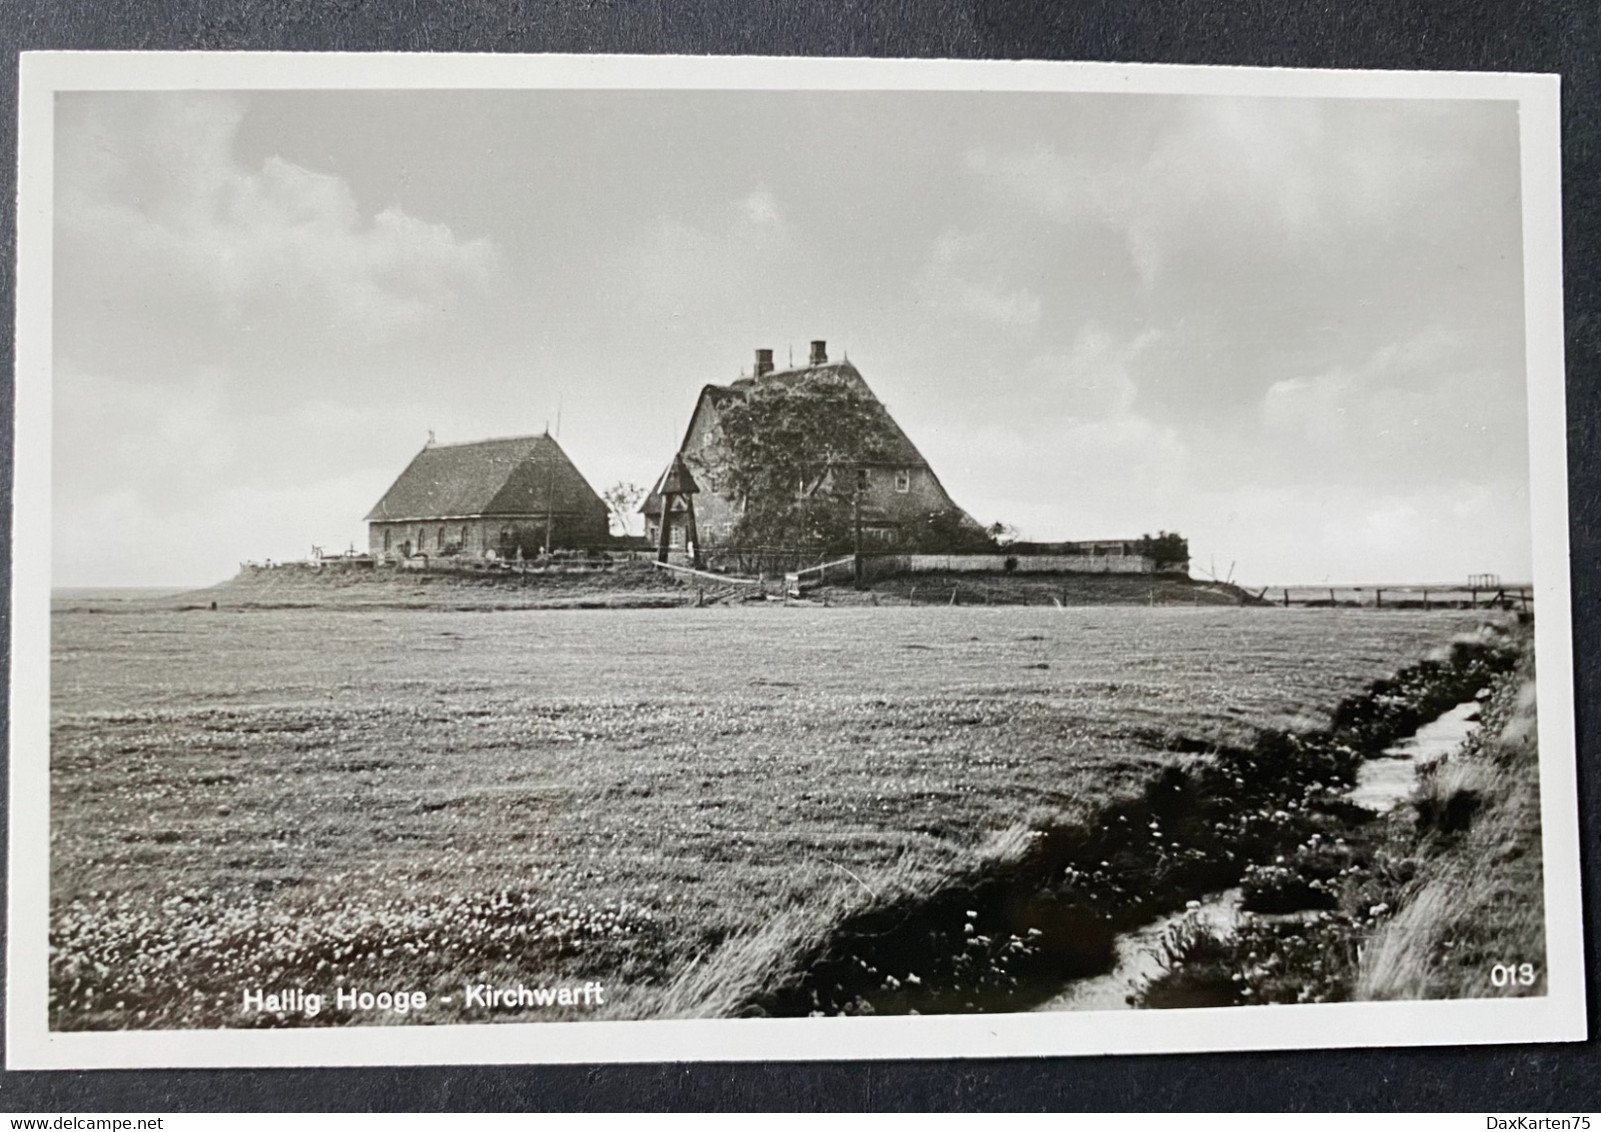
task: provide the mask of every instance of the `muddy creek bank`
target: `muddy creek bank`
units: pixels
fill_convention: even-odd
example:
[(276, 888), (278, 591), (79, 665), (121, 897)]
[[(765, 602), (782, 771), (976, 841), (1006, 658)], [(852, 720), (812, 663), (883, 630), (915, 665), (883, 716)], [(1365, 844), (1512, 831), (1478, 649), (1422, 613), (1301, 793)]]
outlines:
[[(1237, 887), (1188, 902), (1184, 911), (1163, 916), (1115, 939), (1115, 962), (1111, 972), (1071, 982), (1064, 992), (1040, 1006), (1041, 1010), (1092, 1009), (1123, 1009), (1139, 1005), (1153, 985), (1170, 976), (1186, 949), (1197, 938), (1228, 939), (1249, 919), (1264, 915), (1246, 910), (1247, 890)], [(1345, 799), (1379, 816), (1392, 811), (1412, 794), (1424, 769), (1458, 751), (1478, 727), (1483, 691), (1477, 698), (1458, 705), (1358, 766), (1355, 785), (1345, 794)], [(1325, 903), (1320, 892), (1308, 883), (1300, 901), (1315, 907)], [(1260, 883), (1266, 870), (1256, 867), (1252, 894), (1259, 903), (1268, 895)], [(1304, 911), (1286, 911), (1268, 919), (1293, 919), (1304, 916)], [(1283, 880), (1269, 887), (1286, 888)]]
[[(1211, 748), (1180, 736), (1150, 738), (1196, 758), (1189, 765), (1165, 769), (1140, 795), (1109, 806), (1092, 822), (1029, 830), (1025, 850), (1012, 860), (992, 863), (925, 896), (887, 903), (853, 915), (797, 963), (792, 976), (747, 1005), (752, 1015), (1010, 1012), (1029, 1010), (1062, 996), (1071, 983), (1110, 973), (1150, 941), (1134, 934), (1193, 902), (1250, 881), (1248, 896), (1266, 913), (1333, 905), (1332, 893), (1308, 886), (1305, 874), (1278, 879), (1274, 862), (1308, 844), (1326, 846), (1331, 876), (1345, 857), (1345, 840), (1374, 819), (1374, 812), (1347, 799), (1362, 765), (1456, 706), (1468, 702), (1517, 663), (1519, 649), (1507, 638), (1487, 636), (1454, 644), (1445, 656), (1420, 662), (1340, 703), (1328, 729), (1310, 733), (1262, 732), (1249, 748)], [(1105, 986), (1077, 1006), (1094, 1006), (1114, 992)]]

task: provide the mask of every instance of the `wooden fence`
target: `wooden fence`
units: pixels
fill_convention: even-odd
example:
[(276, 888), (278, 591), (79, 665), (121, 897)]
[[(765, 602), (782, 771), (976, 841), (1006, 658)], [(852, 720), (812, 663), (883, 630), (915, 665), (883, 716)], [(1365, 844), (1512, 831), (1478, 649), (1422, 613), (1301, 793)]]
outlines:
[(1419, 585), (1349, 586), (1310, 586), (1266, 587), (1254, 595), (1265, 602), (1286, 607), (1320, 608), (1422, 609), (1477, 609), (1490, 608), (1528, 610), (1532, 608), (1534, 596), (1532, 586), (1500, 585), (1486, 588), (1443, 584), (1432, 586)]
[(826, 583), (830, 571), (841, 578), (854, 578), (856, 574), (856, 556), (849, 556), (800, 570), (785, 572), (785, 593), (794, 597), (800, 597), (806, 590)]
[(1140, 555), (1011, 555), (1001, 553), (948, 555), (916, 554), (875, 556), (873, 562), (876, 570), (903, 573), (941, 573), (1150, 574), (1156, 572), (1154, 559)]
[(657, 570), (670, 575), (681, 581), (689, 582), (696, 580), (720, 586), (755, 587), (765, 592), (766, 581), (763, 577), (751, 578), (717, 573), (676, 564), (660, 562), (652, 560), (652, 564)]

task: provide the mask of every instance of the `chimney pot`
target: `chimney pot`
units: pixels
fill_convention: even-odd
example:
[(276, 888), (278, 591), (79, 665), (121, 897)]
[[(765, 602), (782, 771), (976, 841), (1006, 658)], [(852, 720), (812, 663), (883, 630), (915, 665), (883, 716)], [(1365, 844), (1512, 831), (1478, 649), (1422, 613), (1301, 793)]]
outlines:
[(773, 371), (773, 360), (772, 355), (773, 351), (769, 348), (758, 348), (755, 352), (755, 365), (754, 376), (759, 378)]
[(812, 340), (810, 351), (810, 366), (819, 366), (827, 363), (826, 340)]

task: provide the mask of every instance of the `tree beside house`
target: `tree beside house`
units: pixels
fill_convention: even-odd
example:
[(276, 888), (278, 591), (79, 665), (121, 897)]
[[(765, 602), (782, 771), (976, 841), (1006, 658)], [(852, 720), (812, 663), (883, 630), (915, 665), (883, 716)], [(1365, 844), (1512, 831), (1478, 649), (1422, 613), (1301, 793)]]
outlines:
[(817, 340), (805, 366), (774, 370), (771, 349), (757, 349), (754, 373), (725, 386), (704, 386), (677, 454), (640, 507), (652, 546), (663, 544), (663, 487), (681, 463), (697, 483), (692, 512), (676, 501), (666, 515), (666, 546), (687, 556), (693, 528), (697, 551), (738, 547), (850, 553), (859, 541), (863, 550), (952, 552), (988, 546), (987, 533), (951, 499), (931, 467), (849, 361), (829, 362), (824, 341)]

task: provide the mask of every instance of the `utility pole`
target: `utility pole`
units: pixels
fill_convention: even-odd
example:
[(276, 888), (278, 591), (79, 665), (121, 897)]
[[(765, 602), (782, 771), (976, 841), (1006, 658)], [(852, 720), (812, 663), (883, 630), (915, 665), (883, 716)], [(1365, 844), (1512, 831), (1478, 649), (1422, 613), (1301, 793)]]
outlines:
[(810, 541), (808, 506), (805, 475), (803, 469), (798, 478), (797, 492), (799, 507), (800, 528), (798, 544), (802, 550), (803, 556), (810, 550)]
[(853, 497), (854, 557), (853, 561), (854, 585), (857, 590), (864, 588), (864, 564), (862, 556), (862, 501), (866, 490), (868, 473), (866, 467), (858, 467), (856, 470), (855, 489)]
[[(551, 555), (552, 546), (553, 500), (555, 469), (555, 461), (547, 454), (546, 458), (547, 490), (547, 504), (544, 545), (544, 555), (548, 561)], [(546, 439), (550, 438), (547, 426)]]

